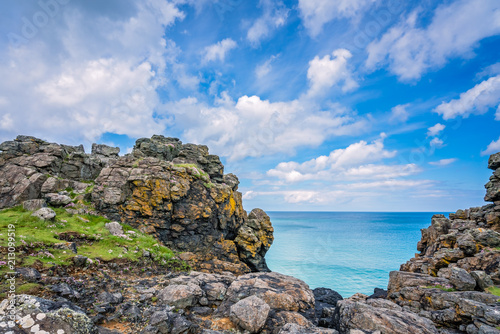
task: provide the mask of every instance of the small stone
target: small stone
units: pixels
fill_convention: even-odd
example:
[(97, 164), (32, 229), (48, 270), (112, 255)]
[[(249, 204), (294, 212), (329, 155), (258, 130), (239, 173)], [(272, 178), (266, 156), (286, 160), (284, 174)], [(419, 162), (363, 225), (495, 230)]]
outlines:
[(121, 224), (117, 222), (109, 222), (111, 223), (106, 223), (105, 226), (108, 229), (111, 234), (115, 236), (119, 236), (124, 234)]
[(64, 206), (70, 203), (71, 203), (72, 199), (69, 196), (61, 194), (53, 193), (49, 193), (45, 195), (45, 198), (50, 205), (58, 207), (59, 206)]
[(476, 280), (477, 286), (481, 289), (479, 290), (484, 291), (489, 287), (493, 286), (493, 282), (490, 276), (485, 273), (487, 272), (481, 271), (473, 271), (469, 274)]

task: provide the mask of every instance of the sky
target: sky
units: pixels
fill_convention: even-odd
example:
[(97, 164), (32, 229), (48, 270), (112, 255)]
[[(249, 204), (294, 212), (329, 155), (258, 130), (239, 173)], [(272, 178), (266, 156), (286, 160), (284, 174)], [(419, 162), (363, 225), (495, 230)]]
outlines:
[(500, 150), (500, 2), (496, 0), (421, 1), (383, 0), (169, 0), (39, 0), (3, 0), (0, 7), (0, 141), (13, 140), (18, 134), (31, 135), (53, 142), (75, 145), (83, 143), (88, 153), (93, 142), (119, 146), (123, 155), (131, 151), (136, 139), (157, 134), (179, 138), (185, 143), (205, 144), (224, 161), (226, 172), (238, 175), (246, 209), (257, 207), (270, 211), (412, 211), (443, 212), (483, 205), (484, 186), (492, 172), (487, 169), (488, 156)]

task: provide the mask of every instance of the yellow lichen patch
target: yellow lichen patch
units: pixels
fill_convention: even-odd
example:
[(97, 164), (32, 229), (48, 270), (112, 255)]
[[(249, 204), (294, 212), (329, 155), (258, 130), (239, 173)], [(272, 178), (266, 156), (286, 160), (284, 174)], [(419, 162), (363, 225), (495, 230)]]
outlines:
[(214, 330), (233, 330), (237, 329), (237, 327), (234, 323), (233, 324), (229, 318), (222, 318), (220, 319), (211, 319), (212, 323), (211, 329)]
[(236, 201), (235, 201), (233, 196), (231, 196), (229, 200), (230, 206), (230, 215), (233, 215), (235, 213), (236, 209)]
[[(152, 180), (137, 180), (131, 181), (134, 187), (132, 191), (132, 198), (124, 209), (132, 211), (139, 211), (142, 215), (149, 216), (153, 216), (153, 209), (158, 206), (163, 204), (165, 202), (170, 200), (170, 192), (169, 185), (166, 180), (160, 179), (154, 179)], [(171, 204), (169, 202), (166, 209), (171, 208)]]

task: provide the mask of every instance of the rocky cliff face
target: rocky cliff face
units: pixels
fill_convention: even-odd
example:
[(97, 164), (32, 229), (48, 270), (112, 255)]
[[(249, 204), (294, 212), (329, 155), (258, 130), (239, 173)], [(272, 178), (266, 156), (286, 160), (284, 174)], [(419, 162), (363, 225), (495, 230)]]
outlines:
[(494, 203), (478, 208), (457, 211), (447, 218), (442, 215), (433, 215), (430, 227), (422, 230), (422, 238), (417, 247), (420, 252), (417, 256), (401, 266), (400, 271), (391, 273), (388, 289), (390, 298), (404, 309), (418, 314), (433, 321), (436, 325), (447, 328), (454, 333), (499, 333), (500, 313), (499, 297), (490, 293), (495, 285), (500, 286), (500, 152), (490, 157), (488, 167), (495, 172), (485, 186), (487, 191), (485, 199)]
[(14, 140), (0, 144), (0, 177), (1, 182), (0, 209), (21, 204), (26, 200), (55, 198), (55, 194), (66, 196), (65, 190), (83, 194), (84, 199), (90, 201), (97, 212), (111, 219), (125, 223), (154, 236), (168, 246), (176, 250), (197, 254), (188, 258), (196, 266), (205, 266), (207, 270), (231, 271), (237, 273), (256, 271), (268, 271), (264, 256), (273, 242), (273, 229), (268, 216), (262, 210), (256, 209), (248, 216), (243, 208), (241, 193), (237, 191), (239, 182), (234, 174), (224, 175), (224, 168), (218, 156), (210, 155), (207, 146), (181, 143), (178, 139), (155, 136), (138, 140), (131, 154), (120, 157), (118, 148), (93, 144), (91, 154), (86, 154), (82, 146), (76, 147), (49, 143), (33, 137), (19, 136)]

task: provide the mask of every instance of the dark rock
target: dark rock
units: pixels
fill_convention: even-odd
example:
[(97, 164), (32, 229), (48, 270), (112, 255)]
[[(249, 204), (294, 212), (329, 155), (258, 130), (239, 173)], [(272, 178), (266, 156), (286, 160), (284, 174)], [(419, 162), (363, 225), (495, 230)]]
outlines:
[(331, 289), (325, 288), (315, 288), (313, 292), (315, 299), (315, 315), (317, 322), (320, 327), (330, 328), (334, 328), (334, 321), (333, 316), (335, 313), (335, 309), (338, 301), (343, 299), (342, 296), (335, 291)]
[(102, 292), (98, 297), (99, 300), (106, 303), (114, 304), (118, 304), (122, 303), (124, 299), (121, 293), (119, 292), (116, 293)]
[(462, 291), (473, 291), (476, 285), (476, 281), (468, 272), (461, 268), (458, 268), (454, 267), (452, 268), (451, 269), (451, 274), (449, 279), (451, 284), (453, 284), (457, 290)]
[(76, 267), (82, 267), (80, 268), (86, 267), (88, 259), (87, 257), (79, 255), (76, 256), (71, 259)]
[(388, 294), (387, 290), (382, 289), (378, 288), (376, 288), (375, 287), (374, 292), (372, 295), (368, 296), (368, 299), (373, 299), (377, 298), (386, 299), (388, 295)]
[(488, 162), (488, 168), (494, 170), (500, 168), (500, 152), (499, 152), (490, 156)]
[(41, 279), (41, 275), (36, 269), (28, 267), (25, 267), (21, 268), (16, 268), (16, 272), (20, 274), (23, 278), (30, 282), (36, 282), (40, 280)]
[(485, 273), (487, 272), (481, 271), (471, 271), (470, 274), (475, 280), (479, 289), (484, 292), (488, 287), (490, 287), (494, 285), (492, 280), (490, 276)]

